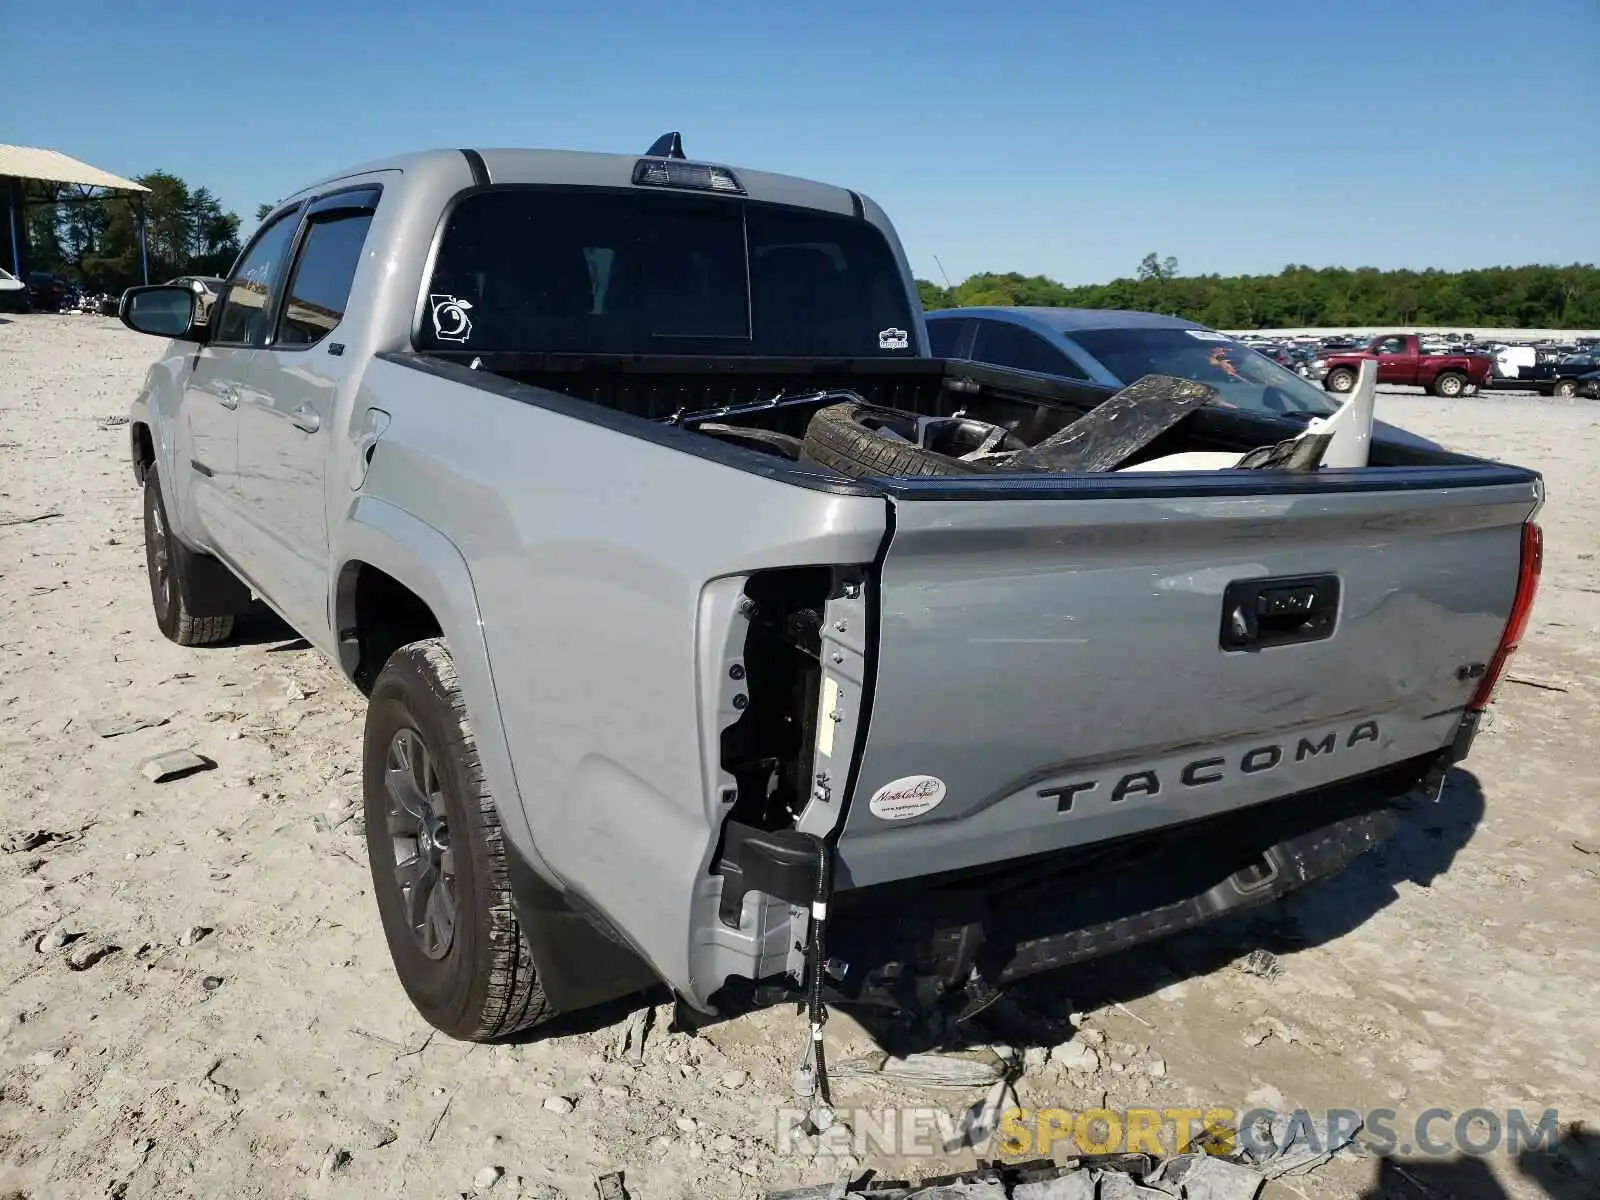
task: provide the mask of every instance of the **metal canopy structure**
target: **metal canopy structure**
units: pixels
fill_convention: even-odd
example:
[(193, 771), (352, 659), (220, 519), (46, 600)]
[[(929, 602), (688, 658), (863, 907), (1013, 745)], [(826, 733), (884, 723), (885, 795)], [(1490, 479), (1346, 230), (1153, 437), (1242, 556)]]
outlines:
[(19, 237), (19, 215), (27, 202), (24, 198), (24, 185), (28, 182), (68, 184), (82, 189), (78, 195), (60, 198), (52, 203), (70, 203), (97, 200), (109, 193), (125, 193), (136, 206), (140, 240), (141, 262), (144, 279), (148, 283), (147, 233), (143, 197), (150, 189), (134, 181), (117, 176), (54, 150), (0, 144), (0, 190), (5, 194), (13, 271), (21, 278), (23, 274), (21, 244)]

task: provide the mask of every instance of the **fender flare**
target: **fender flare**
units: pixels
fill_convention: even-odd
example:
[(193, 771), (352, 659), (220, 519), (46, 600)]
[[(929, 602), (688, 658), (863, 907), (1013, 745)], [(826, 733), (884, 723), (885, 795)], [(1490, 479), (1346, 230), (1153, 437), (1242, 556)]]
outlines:
[(342, 527), (333, 561), (339, 564), (331, 600), (343, 671), (350, 677), (357, 667), (354, 639), (346, 634), (355, 629), (355, 583), (361, 563), (385, 572), (423, 600), (436, 617), (454, 659), (485, 774), (500, 813), (514, 903), (549, 1003), (560, 1012), (571, 1012), (645, 989), (659, 982), (657, 974), (620, 937), (566, 894), (562, 879), (537, 852), (522, 803), (490, 665), (478, 601), (469, 566), (458, 547), (438, 529), (392, 503), (363, 494), (355, 501)]
[(357, 497), (340, 529), (331, 559), (337, 565), (331, 602), (334, 631), (339, 642), (340, 665), (348, 678), (355, 673), (355, 586), (359, 565), (366, 564), (386, 573), (420, 597), (435, 615), (455, 661), (487, 780), (500, 811), (503, 830), (524, 860), (556, 887), (563, 886), (560, 878), (537, 853), (522, 803), (495, 687), (475, 587), (468, 564), (457, 546), (438, 529), (388, 501), (365, 495)]

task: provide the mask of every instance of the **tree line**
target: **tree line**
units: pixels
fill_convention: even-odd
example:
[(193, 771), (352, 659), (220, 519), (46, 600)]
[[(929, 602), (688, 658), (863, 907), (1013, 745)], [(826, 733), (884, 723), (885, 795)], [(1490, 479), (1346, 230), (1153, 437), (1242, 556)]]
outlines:
[(924, 310), (963, 306), (1016, 305), (1123, 309), (1167, 313), (1220, 329), (1411, 325), (1600, 329), (1600, 268), (1594, 265), (1498, 267), (1460, 272), (1329, 268), (1290, 264), (1278, 274), (1248, 276), (1180, 275), (1176, 260), (1151, 254), (1141, 263), (1136, 276), (1072, 288), (1041, 275), (979, 273), (950, 288), (918, 279)]
[[(116, 292), (143, 281), (136, 199), (122, 194), (85, 197), (84, 190), (71, 185), (31, 182), (24, 193), (30, 268), (71, 278), (91, 292)], [(151, 191), (144, 195), (150, 280), (155, 283), (183, 274), (221, 275), (227, 272), (240, 250), (240, 217), (224, 209), (207, 187), (191, 187), (184, 179), (163, 170), (133, 177)]]
[[(1600, 328), (1600, 268), (1594, 265), (1498, 267), (1460, 272), (1329, 268), (1290, 264), (1275, 276), (1181, 275), (1176, 258), (1150, 253), (1131, 277), (1072, 288), (1042, 275), (979, 273), (950, 288), (917, 280), (924, 309), (998, 305), (1110, 308), (1167, 313), (1225, 329), (1337, 326), (1436, 325), (1539, 328)], [(142, 280), (136, 209), (131, 199), (118, 195), (84, 199), (69, 185), (33, 183), (28, 186), (26, 215), (32, 269), (66, 275), (91, 291), (117, 292)], [(163, 170), (135, 177), (151, 191), (145, 196), (150, 277), (155, 282), (185, 274), (223, 275), (240, 251), (240, 217), (224, 208), (213, 194)], [(273, 207), (263, 203), (255, 213), (258, 221)]]

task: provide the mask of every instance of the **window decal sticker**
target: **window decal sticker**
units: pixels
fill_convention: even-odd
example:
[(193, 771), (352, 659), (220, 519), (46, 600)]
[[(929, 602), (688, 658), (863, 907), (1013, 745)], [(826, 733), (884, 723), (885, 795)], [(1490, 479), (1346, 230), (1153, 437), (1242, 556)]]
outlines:
[(471, 337), (472, 323), (466, 312), (473, 307), (470, 302), (451, 295), (431, 294), (429, 298), (432, 319), (436, 337), (442, 341), (465, 342)]

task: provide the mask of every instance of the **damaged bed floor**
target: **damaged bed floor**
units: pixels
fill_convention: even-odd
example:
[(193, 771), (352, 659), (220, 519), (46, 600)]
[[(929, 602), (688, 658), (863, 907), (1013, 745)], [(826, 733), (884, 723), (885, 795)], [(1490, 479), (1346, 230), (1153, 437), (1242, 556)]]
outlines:
[[(254, 616), (229, 647), (186, 651), (161, 639), (149, 611), (137, 491), (128, 468), (124, 417), (156, 345), (98, 316), (0, 319), (0, 838), (0, 1129), (0, 1197), (593, 1196), (596, 1176), (620, 1169), (632, 1198), (747, 1196), (836, 1178), (839, 1165), (777, 1154), (775, 1113), (789, 1098), (803, 1025), (787, 1006), (676, 1034), (658, 1002), (644, 1040), (622, 1047), (628, 1004), (519, 1045), (471, 1046), (431, 1035), (395, 983), (371, 898), (357, 805), (361, 699), (273, 618)], [(1474, 753), (1437, 803), (1412, 810), (1398, 839), (1342, 875), (1273, 909), (1033, 983), (985, 1034), (1027, 1054), (1020, 1099), (1037, 1106), (1395, 1108), (1404, 1124), (1427, 1108), (1558, 1110), (1563, 1121), (1600, 1120), (1600, 941), (1600, 764), (1600, 403), (1499, 395), (1446, 401), (1385, 393), (1378, 416), (1451, 445), (1543, 470), (1549, 489), (1545, 578), (1531, 629)], [(1340, 1159), (1267, 1185), (1265, 1197), (1593, 1197), (1567, 1157), (1470, 1161)], [(858, 1076), (835, 1081), (837, 1107), (933, 1106), (958, 1113), (984, 1089), (935, 1089)], [(934, 1049), (926, 1029), (869, 1027), (838, 1013), (828, 1026), (830, 1061), (842, 1064), (878, 1049)], [(971, 1167), (972, 1154), (862, 1162), (897, 1179)], [(215, 768), (152, 783), (140, 764), (165, 751), (195, 751)], [(1252, 974), (1236, 964), (1257, 948), (1275, 955), (1276, 973)]]

